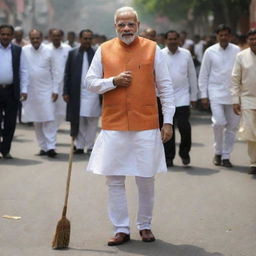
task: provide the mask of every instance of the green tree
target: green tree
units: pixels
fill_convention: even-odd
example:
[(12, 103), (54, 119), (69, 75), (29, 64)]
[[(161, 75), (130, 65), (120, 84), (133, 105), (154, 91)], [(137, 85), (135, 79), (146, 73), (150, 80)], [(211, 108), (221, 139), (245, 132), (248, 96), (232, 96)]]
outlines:
[(234, 32), (237, 30), (240, 19), (243, 15), (249, 15), (249, 8), (251, 0), (190, 0), (192, 1), (184, 0), (134, 0), (135, 6), (140, 10), (142, 14), (147, 13), (153, 15), (163, 15), (168, 17), (172, 21), (180, 22), (185, 20), (192, 30), (194, 26), (204, 25), (209, 28), (210, 24), (209, 16), (213, 18), (213, 26), (215, 27), (217, 24), (224, 23), (230, 26)]

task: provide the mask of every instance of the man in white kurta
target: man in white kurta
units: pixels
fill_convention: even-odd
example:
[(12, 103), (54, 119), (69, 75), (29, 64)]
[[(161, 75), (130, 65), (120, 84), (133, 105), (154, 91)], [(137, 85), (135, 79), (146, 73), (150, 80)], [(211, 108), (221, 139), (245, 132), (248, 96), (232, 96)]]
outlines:
[[(190, 157), (189, 153), (191, 148), (191, 126), (189, 121), (190, 111), (190, 104), (195, 106), (198, 91), (197, 82), (196, 72), (194, 64), (192, 58), (191, 53), (186, 49), (179, 47), (179, 34), (175, 31), (171, 30), (166, 33), (166, 41), (167, 47), (161, 50), (165, 57), (167, 62), (169, 73), (173, 83), (174, 91), (175, 105), (176, 109), (174, 117), (174, 125), (177, 125), (178, 129), (180, 133), (181, 139), (179, 150), (179, 154), (181, 158), (184, 165), (188, 165), (190, 162)], [(174, 157), (176, 153), (175, 136), (175, 128), (174, 130), (172, 139), (168, 142), (164, 144), (165, 149), (165, 153), (167, 165), (172, 166)]]
[[(151, 224), (154, 196), (154, 177), (156, 173), (165, 172), (167, 171), (162, 143), (170, 139), (172, 135), (172, 119), (174, 114), (175, 108), (173, 100), (173, 90), (166, 63), (159, 47), (156, 47), (154, 61), (155, 81), (159, 94), (162, 105), (164, 118), (164, 124), (160, 133), (159, 129), (131, 131), (108, 130), (102, 129), (95, 143), (87, 168), (87, 170), (97, 174), (106, 175), (109, 192), (109, 199), (108, 203), (109, 217), (113, 225), (115, 236), (107, 242), (109, 246), (121, 244), (130, 240), (130, 228), (125, 190), (125, 176), (135, 176), (139, 195), (139, 206), (137, 218), (137, 225), (143, 242), (153, 242), (155, 239), (151, 231)], [(96, 52), (90, 68), (87, 74), (87, 85), (89, 90), (102, 94), (109, 92), (120, 87), (121, 91), (131, 84), (132, 77), (132, 73), (127, 70), (114, 77), (103, 78), (104, 67), (102, 63), (102, 49), (101, 45)], [(129, 47), (134, 41), (139, 39), (137, 35), (139, 23), (136, 11), (129, 7), (124, 7), (117, 10), (115, 16), (115, 25), (119, 43), (126, 45), (128, 51), (132, 51), (132, 47)]]
[(87, 153), (91, 153), (97, 133), (98, 123), (99, 117), (101, 113), (101, 107), (99, 95), (90, 91), (86, 87), (85, 78), (89, 67), (95, 52), (92, 48), (91, 45), (93, 33), (90, 29), (83, 29), (79, 34), (80, 47), (70, 51), (67, 61), (65, 73), (65, 78), (63, 96), (64, 99), (67, 103), (67, 120), (71, 122), (71, 136), (75, 136), (75, 147), (74, 154), (84, 154), (84, 148), (87, 147)]
[(231, 33), (230, 28), (224, 25), (219, 25), (216, 31), (218, 43), (215, 44), (206, 50), (203, 58), (199, 75), (199, 86), (201, 101), (204, 107), (208, 109), (208, 100), (209, 98), (212, 115), (212, 119), (214, 135), (214, 148), (215, 154), (213, 162), (216, 166), (221, 165), (225, 167), (232, 167), (230, 160), (230, 155), (233, 149), (235, 140), (235, 136), (239, 123), (239, 117), (235, 115), (232, 109), (232, 99), (230, 91), (231, 83), (231, 74), (236, 55), (240, 51), (239, 47), (229, 42), (231, 37)]
[(56, 157), (55, 147), (56, 143), (56, 127), (54, 110), (55, 110), (54, 104), (58, 97), (57, 69), (53, 59), (52, 50), (47, 46), (42, 44), (43, 34), (39, 31), (34, 29), (29, 33), (31, 44), (23, 48), (24, 54), (27, 60), (29, 76), (28, 95), (28, 99), (23, 103), (24, 111), (23, 121), (28, 122), (34, 122), (34, 125), (36, 136), (40, 149), (39, 155), (47, 155), (50, 157)]
[(84, 148), (88, 148), (86, 152), (90, 154), (94, 145), (98, 127), (98, 123), (101, 112), (101, 107), (100, 102), (99, 95), (88, 90), (86, 86), (86, 81), (82, 80), (85, 78), (88, 71), (89, 67), (87, 52), (84, 52), (83, 58), (81, 86), (80, 101), (80, 112), (79, 129), (78, 134), (75, 141), (76, 148), (76, 152), (83, 152)]
[(64, 77), (65, 65), (67, 60), (68, 54), (68, 53), (72, 48), (67, 44), (62, 43), (63, 34), (62, 30), (58, 29), (53, 29), (51, 32), (51, 42), (52, 42), (49, 46), (50, 49), (52, 49), (52, 55), (58, 69), (58, 79), (57, 79), (59, 86), (58, 94), (59, 96), (54, 105), (55, 107), (55, 119), (57, 124), (56, 128), (58, 128), (65, 119), (66, 111), (66, 104), (62, 97), (61, 96), (63, 91)]
[(231, 91), (233, 99), (233, 107), (234, 111), (237, 115), (241, 115), (241, 119), (240, 128), (238, 133), (239, 139), (247, 141), (248, 147), (248, 154), (250, 158), (250, 170), (249, 174), (256, 174), (256, 71), (256, 29), (252, 29), (247, 33), (249, 47), (241, 52), (237, 55), (235, 63), (232, 74), (233, 87), (232, 87)]

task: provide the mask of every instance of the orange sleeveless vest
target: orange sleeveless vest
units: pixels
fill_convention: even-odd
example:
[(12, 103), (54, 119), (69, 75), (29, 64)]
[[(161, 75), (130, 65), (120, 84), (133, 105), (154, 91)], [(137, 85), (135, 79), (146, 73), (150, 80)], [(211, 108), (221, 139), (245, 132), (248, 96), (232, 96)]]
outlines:
[(103, 68), (104, 78), (107, 78), (115, 76), (124, 71), (132, 71), (132, 83), (127, 87), (119, 87), (103, 94), (102, 128), (106, 130), (135, 131), (153, 129), (159, 128), (158, 111), (156, 97), (154, 67), (154, 62), (156, 46), (155, 42), (139, 37), (138, 37), (129, 45), (127, 45), (117, 38), (108, 41), (101, 45), (102, 62)]

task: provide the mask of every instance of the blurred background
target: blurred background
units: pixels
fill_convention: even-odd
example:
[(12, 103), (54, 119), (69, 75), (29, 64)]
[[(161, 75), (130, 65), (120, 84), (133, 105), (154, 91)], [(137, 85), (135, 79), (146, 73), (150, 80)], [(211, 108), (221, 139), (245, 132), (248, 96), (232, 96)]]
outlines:
[(45, 33), (52, 27), (58, 27), (65, 31), (72, 30), (78, 31), (83, 28), (91, 28), (95, 33), (104, 34), (108, 37), (114, 36), (113, 21), (113, 15), (116, 8), (127, 5), (135, 7), (139, 12), (141, 23), (141, 30), (149, 26), (154, 28), (160, 33), (170, 29), (185, 30), (191, 35), (195, 34), (204, 35), (211, 34), (217, 24), (224, 23), (230, 26), (235, 33), (239, 34), (243, 34), (247, 32), (250, 27), (256, 27), (256, 0), (72, 0), (0, 0), (0, 24), (6, 23), (23, 27), (26, 33), (32, 28), (37, 28), (41, 30)]

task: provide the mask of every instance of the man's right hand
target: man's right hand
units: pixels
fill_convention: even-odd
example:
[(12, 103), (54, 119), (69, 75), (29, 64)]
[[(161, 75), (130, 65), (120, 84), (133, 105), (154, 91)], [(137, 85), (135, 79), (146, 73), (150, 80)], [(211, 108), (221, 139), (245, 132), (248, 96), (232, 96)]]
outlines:
[(131, 71), (125, 71), (121, 73), (117, 76), (113, 78), (113, 83), (115, 86), (128, 87), (131, 83), (132, 79), (132, 75)]
[(240, 115), (241, 113), (241, 108), (240, 104), (233, 104), (233, 110), (236, 115)]
[(208, 98), (201, 98), (201, 103), (204, 109), (208, 109), (209, 105), (209, 102)]
[(69, 95), (63, 95), (63, 99), (67, 104), (69, 101)]

